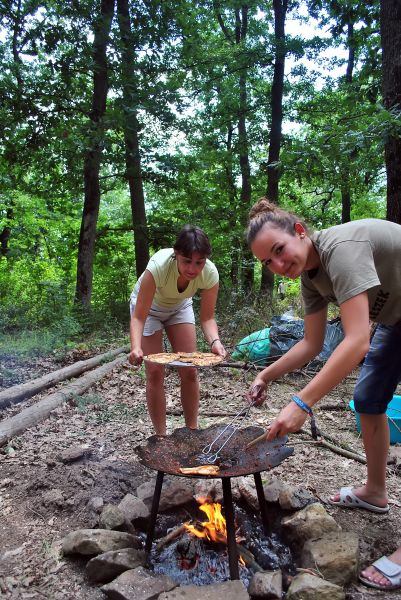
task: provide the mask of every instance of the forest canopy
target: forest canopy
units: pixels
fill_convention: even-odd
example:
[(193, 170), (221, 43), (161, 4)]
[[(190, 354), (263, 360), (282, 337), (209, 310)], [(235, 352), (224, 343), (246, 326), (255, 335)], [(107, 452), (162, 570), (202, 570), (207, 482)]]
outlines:
[(401, 120), (399, 91), (392, 82), (391, 71), (400, 53), (400, 34), (392, 30), (391, 2), (340, 0), (271, 1), (211, 0), (167, 0), (163, 1), (95, 0), (71, 1), (5, 0), (0, 6), (0, 149), (0, 329), (4, 332), (46, 326), (65, 320), (72, 310), (97, 310), (127, 323), (129, 293), (153, 251), (171, 245), (178, 230), (185, 222), (201, 226), (210, 237), (224, 292), (271, 298), (273, 281), (254, 262), (243, 237), (250, 205), (262, 195), (303, 216), (312, 227), (320, 228), (358, 218), (387, 217), (400, 222), (399, 198), (389, 195), (389, 159), (399, 154)]

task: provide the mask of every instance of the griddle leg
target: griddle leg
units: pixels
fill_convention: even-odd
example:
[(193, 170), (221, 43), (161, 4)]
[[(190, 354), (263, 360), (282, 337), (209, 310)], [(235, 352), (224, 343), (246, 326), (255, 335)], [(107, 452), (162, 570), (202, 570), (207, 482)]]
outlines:
[(263, 487), (261, 476), (259, 472), (258, 473), (254, 473), (254, 477), (255, 483), (261, 515), (264, 532), (266, 535), (270, 535), (270, 531), (267, 506), (265, 497)]
[(227, 534), (227, 542), (230, 576), (231, 580), (239, 580), (239, 576), (238, 555), (235, 535), (234, 512), (231, 488), (231, 477), (222, 477), (223, 494), (225, 511)]
[(152, 545), (154, 534), (155, 527), (158, 511), (161, 493), (164, 475), (164, 472), (158, 470), (154, 494), (153, 496), (151, 512), (148, 530), (146, 541), (145, 549), (148, 559)]

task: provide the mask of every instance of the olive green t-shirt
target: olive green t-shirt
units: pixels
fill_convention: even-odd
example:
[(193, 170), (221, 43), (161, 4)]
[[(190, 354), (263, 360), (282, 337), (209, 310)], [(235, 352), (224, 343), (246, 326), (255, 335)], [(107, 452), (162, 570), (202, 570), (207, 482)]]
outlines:
[(401, 320), (401, 226), (392, 222), (376, 219), (364, 219), (343, 224), (313, 233), (311, 239), (320, 258), (321, 264), (317, 271), (304, 272), (301, 277), (301, 289), (306, 314), (311, 314), (320, 310), (332, 302), (338, 305), (363, 292), (368, 293), (370, 316), (371, 320), (387, 325), (392, 325)]
[[(169, 308), (176, 306), (186, 299), (193, 297), (198, 289), (211, 289), (219, 280), (217, 268), (208, 258), (200, 274), (193, 280), (189, 281), (187, 288), (182, 292), (178, 292), (177, 283), (179, 274), (173, 248), (168, 248), (156, 252), (151, 258), (146, 268), (153, 276), (156, 284), (156, 290), (153, 302), (159, 306)], [(142, 277), (142, 275), (138, 280), (134, 288), (133, 295), (138, 293)]]

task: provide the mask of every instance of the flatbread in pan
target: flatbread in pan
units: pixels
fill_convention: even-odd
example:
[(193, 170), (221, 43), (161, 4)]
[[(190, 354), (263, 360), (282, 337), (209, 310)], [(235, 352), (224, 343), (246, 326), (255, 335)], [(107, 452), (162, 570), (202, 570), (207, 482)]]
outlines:
[(199, 367), (216, 365), (221, 362), (223, 358), (213, 353), (197, 352), (188, 353), (184, 352), (178, 352), (174, 353), (163, 353), (151, 354), (143, 358), (151, 362), (162, 364), (176, 364), (183, 363), (183, 365), (191, 365)]

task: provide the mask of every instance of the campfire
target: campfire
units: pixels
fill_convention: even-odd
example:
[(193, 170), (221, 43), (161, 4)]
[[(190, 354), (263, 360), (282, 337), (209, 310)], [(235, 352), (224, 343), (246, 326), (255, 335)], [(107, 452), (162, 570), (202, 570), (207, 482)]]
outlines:
[(221, 511), (221, 503), (208, 503), (204, 501), (200, 504), (199, 509), (207, 515), (208, 521), (198, 522), (194, 525), (187, 523), (184, 524), (186, 531), (199, 538), (205, 538), (210, 541), (227, 544), (227, 536), (226, 521)]

